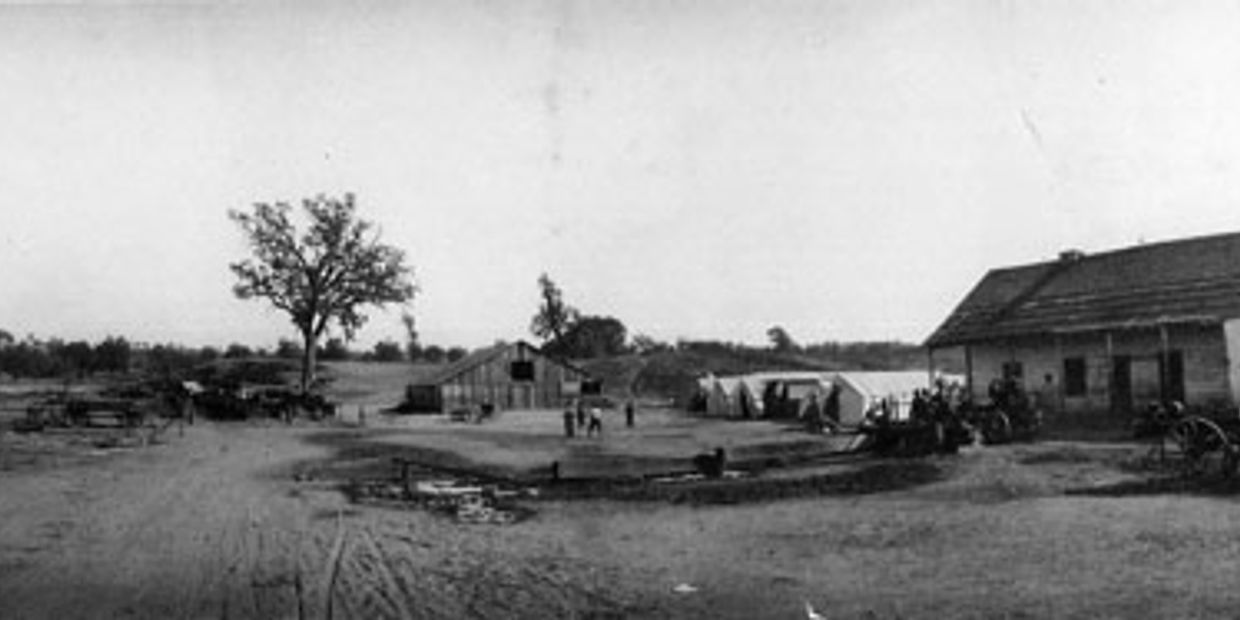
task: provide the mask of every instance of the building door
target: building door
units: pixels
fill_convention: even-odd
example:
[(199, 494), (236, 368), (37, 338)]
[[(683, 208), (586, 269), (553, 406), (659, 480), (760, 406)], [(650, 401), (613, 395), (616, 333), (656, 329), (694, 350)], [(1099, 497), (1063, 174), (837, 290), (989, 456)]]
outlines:
[(1112, 360), (1112, 373), (1110, 385), (1110, 393), (1111, 411), (1118, 413), (1130, 413), (1132, 409), (1132, 389), (1131, 358), (1127, 356), (1114, 356)]
[(514, 409), (530, 409), (534, 408), (534, 385), (525, 383), (519, 384), (510, 384), (509, 395), (509, 408)]
[(1163, 401), (1178, 401), (1182, 403), (1185, 401), (1184, 368), (1183, 361), (1183, 355), (1181, 351), (1171, 351), (1160, 359), (1161, 397)]

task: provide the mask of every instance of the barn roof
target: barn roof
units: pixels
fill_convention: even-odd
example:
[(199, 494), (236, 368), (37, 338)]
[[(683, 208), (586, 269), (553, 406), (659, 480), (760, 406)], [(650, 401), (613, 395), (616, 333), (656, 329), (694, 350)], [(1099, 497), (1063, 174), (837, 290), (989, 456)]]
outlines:
[(1093, 255), (1069, 252), (1052, 261), (992, 270), (981, 280), (926, 342), (927, 347), (941, 347), (1009, 337), (1144, 327), (1177, 323), (1218, 323), (1230, 317), (1240, 317), (1240, 232), (1129, 247)]
[(472, 369), (490, 362), (512, 348), (517, 347), (523, 347), (535, 355), (544, 357), (555, 363), (586, 375), (584, 370), (564, 361), (551, 358), (542, 353), (538, 348), (522, 340), (510, 343), (501, 342), (491, 346), (479, 349), (424, 376), (416, 378), (414, 385), (437, 385), (447, 382)]

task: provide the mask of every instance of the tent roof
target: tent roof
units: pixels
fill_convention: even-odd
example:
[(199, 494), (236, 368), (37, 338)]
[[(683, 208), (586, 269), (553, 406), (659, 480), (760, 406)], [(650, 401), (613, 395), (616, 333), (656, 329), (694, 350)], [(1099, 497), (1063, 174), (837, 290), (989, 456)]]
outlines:
[(848, 371), (835, 373), (834, 377), (837, 382), (844, 384), (861, 393), (873, 396), (884, 396), (892, 394), (909, 393), (916, 389), (930, 388), (930, 381), (929, 372), (919, 370), (915, 371)]

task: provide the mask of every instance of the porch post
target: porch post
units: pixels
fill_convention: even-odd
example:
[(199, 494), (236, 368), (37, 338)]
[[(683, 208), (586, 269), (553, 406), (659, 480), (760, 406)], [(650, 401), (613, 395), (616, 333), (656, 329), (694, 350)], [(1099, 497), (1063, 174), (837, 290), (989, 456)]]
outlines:
[(966, 382), (966, 390), (971, 402), (974, 397), (973, 358), (971, 345), (966, 343), (964, 346), (964, 350)]
[(1160, 400), (1164, 402), (1168, 401), (1169, 375), (1169, 335), (1167, 327), (1165, 323), (1159, 323), (1160, 345), (1161, 349), (1159, 365), (1160, 394)]
[[(1056, 393), (1059, 412), (1062, 414), (1066, 412), (1065, 375), (1063, 371), (1065, 364), (1062, 341), (1063, 337), (1061, 333), (1055, 333), (1055, 341), (1056, 355), (1058, 366), (1060, 369), (1058, 381), (1056, 383)], [(1086, 366), (1086, 373), (1088, 372)]]
[(1115, 366), (1114, 345), (1111, 331), (1105, 331), (1106, 352), (1106, 362), (1105, 366), (1106, 372), (1108, 409), (1113, 412), (1117, 409), (1116, 399), (1115, 374)]

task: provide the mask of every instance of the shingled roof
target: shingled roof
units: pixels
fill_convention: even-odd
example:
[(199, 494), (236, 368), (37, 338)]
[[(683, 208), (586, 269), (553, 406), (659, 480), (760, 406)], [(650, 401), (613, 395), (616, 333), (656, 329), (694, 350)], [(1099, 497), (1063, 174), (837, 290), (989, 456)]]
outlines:
[(568, 362), (547, 356), (536, 347), (522, 340), (511, 343), (501, 342), (475, 351), (455, 361), (445, 365), (424, 376), (415, 378), (414, 385), (424, 386), (439, 385), (454, 379), (467, 371), (482, 365), (488, 363), (508, 350), (515, 347), (521, 347), (535, 355), (545, 357), (554, 363), (559, 364), (575, 371), (585, 374), (584, 370)]
[(943, 347), (1009, 337), (1144, 327), (1177, 323), (1214, 323), (1240, 316), (1240, 232), (1144, 245), (1092, 255), (1066, 253), (1057, 260), (989, 271), (926, 342), (926, 347)]

